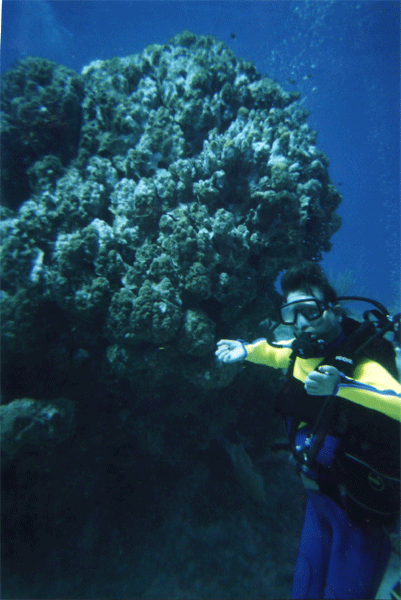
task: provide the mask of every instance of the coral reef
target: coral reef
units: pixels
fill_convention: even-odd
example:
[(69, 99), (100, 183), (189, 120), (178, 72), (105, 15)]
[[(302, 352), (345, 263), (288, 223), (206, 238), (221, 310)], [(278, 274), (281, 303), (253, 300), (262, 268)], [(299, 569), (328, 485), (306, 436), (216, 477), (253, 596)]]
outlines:
[[(319, 259), (341, 222), (335, 211), (342, 198), (328, 177), (328, 159), (316, 146), (317, 133), (311, 130), (297, 92), (285, 92), (277, 82), (257, 72), (253, 64), (238, 58), (217, 39), (182, 32), (164, 45), (151, 45), (138, 55), (92, 62), (79, 75), (42, 58), (26, 58), (4, 76), (2, 94), (2, 141), (1, 276), (3, 376), (3, 410), (14, 425), (32, 405), (37, 448), (41, 447), (44, 408), (36, 418), (36, 400), (14, 400), (40, 397), (47, 407), (60, 395), (75, 403), (77, 430), (70, 451), (79, 457), (86, 450), (91, 456), (83, 468), (96, 473), (99, 447), (112, 465), (122, 445), (130, 449), (120, 469), (158, 462), (180, 471), (199, 462), (213, 440), (219, 439), (232, 427), (241, 436), (230, 449), (248, 440), (253, 459), (279, 428), (266, 394), (273, 393), (281, 376), (253, 366), (229, 365), (223, 368), (214, 361), (214, 343), (220, 336), (253, 339), (263, 334), (263, 323), (272, 323), (279, 298), (273, 285), (280, 271), (303, 259)], [(4, 451), (16, 459), (26, 448), (11, 436)], [(82, 471), (75, 483), (92, 502), (94, 493)], [(51, 441), (65, 441), (65, 430), (55, 428)], [(65, 497), (76, 494), (64, 480)], [(48, 469), (59, 478), (57, 463)]]
[[(114, 395), (128, 384), (138, 403), (151, 394), (165, 394), (163, 387), (169, 378), (177, 382), (177, 393), (186, 395), (190, 386), (200, 395), (228, 384), (238, 371), (233, 368), (223, 378), (212, 356), (216, 331), (252, 337), (261, 319), (273, 315), (275, 291), (272, 285), (279, 271), (302, 259), (316, 259), (330, 248), (330, 238), (341, 222), (335, 212), (341, 198), (328, 177), (328, 158), (316, 148), (316, 133), (307, 126), (307, 112), (299, 105), (297, 92), (286, 93), (275, 81), (260, 75), (252, 64), (236, 58), (228, 48), (214, 39), (183, 32), (164, 46), (149, 46), (142, 54), (90, 63), (79, 76), (47, 60), (27, 58), (4, 76), (2, 107), (5, 126), (3, 144), (6, 164), (11, 168), (18, 155), (26, 199), (13, 188), (20, 181), (6, 167), (5, 196), (12, 196), (2, 218), (3, 353), (7, 364), (39, 352), (58, 374), (73, 368), (76, 353), (83, 350), (86, 362)], [(57, 333), (58, 341), (46, 342)]]
[(1, 450), (11, 458), (24, 446), (29, 444), (43, 448), (48, 448), (67, 439), (72, 434), (74, 409), (72, 402), (61, 398), (52, 402), (51, 404), (31, 399), (23, 399), (15, 400), (9, 404), (0, 406)]
[(16, 208), (31, 192), (40, 190), (45, 186), (52, 186), (63, 172), (63, 167), (76, 155), (81, 126), (83, 91), (83, 79), (73, 71), (48, 60), (28, 57), (18, 63), (15, 69), (5, 73), (2, 83), (1, 108), (1, 130), (2, 134), (1, 175), (2, 202)]

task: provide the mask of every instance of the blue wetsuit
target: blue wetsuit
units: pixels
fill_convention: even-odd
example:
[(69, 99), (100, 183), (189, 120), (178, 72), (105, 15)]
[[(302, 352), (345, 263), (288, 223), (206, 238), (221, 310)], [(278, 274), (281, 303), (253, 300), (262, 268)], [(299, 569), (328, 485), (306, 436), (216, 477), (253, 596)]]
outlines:
[(338, 505), (327, 496), (319, 493), (309, 492), (309, 497), (294, 576), (291, 599), (367, 599), (374, 598), (384, 574), (391, 551), (391, 545), (387, 534), (379, 527), (360, 526), (352, 522)]
[[(388, 536), (381, 527), (356, 525), (339, 506), (328, 496), (317, 491), (308, 491), (309, 495), (294, 577), (291, 599), (367, 599), (374, 598), (383, 576), (391, 551), (391, 545)], [(340, 442), (333, 436), (327, 435), (317, 458), (320, 464), (327, 467), (333, 462), (335, 452)], [(304, 426), (296, 435), (296, 444), (303, 446), (310, 429)]]

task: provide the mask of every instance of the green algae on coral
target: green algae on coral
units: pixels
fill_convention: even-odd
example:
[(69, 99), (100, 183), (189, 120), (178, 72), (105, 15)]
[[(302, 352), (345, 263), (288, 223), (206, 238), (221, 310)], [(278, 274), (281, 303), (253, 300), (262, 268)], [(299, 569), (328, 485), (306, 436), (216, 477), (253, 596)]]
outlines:
[[(105, 388), (117, 395), (129, 386), (141, 403), (152, 390), (157, 395), (172, 377), (178, 393), (196, 389), (199, 394), (228, 385), (237, 372), (234, 368), (223, 375), (214, 362), (212, 348), (215, 331), (250, 339), (258, 336), (258, 324), (273, 314), (274, 281), (280, 271), (303, 259), (317, 259), (330, 248), (330, 239), (341, 223), (335, 211), (341, 199), (328, 174), (328, 159), (316, 146), (316, 134), (307, 124), (307, 111), (298, 102), (299, 94), (285, 92), (276, 81), (259, 73), (252, 63), (237, 58), (229, 48), (211, 36), (198, 36), (188, 31), (177, 35), (166, 44), (149, 46), (141, 54), (90, 63), (79, 75), (43, 59), (27, 58), (3, 77), (3, 185), (10, 210), (2, 213), (3, 346), (6, 363), (31, 356), (30, 347), (50, 362), (55, 377), (64, 378), (65, 365), (73, 364), (71, 356), (80, 348), (87, 354), (86, 365), (101, 376)], [(45, 345), (52, 338), (52, 351)]]

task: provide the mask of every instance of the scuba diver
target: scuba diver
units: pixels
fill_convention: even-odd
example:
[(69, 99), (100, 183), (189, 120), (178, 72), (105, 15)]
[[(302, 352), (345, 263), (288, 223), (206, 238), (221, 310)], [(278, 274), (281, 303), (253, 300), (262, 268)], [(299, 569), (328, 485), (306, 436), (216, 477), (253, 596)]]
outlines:
[(391, 552), (390, 535), (396, 526), (400, 507), (400, 447), (401, 387), (398, 377), (393, 344), (382, 336), (387, 332), (399, 333), (400, 314), (392, 318), (380, 303), (368, 300), (375, 308), (365, 312), (363, 324), (346, 316), (339, 302), (344, 299), (367, 300), (359, 297), (338, 298), (320, 266), (313, 262), (305, 262), (288, 270), (281, 279), (284, 302), (280, 309), (280, 323), (292, 327), (295, 338), (289, 341), (275, 342), (264, 339), (249, 343), (239, 340), (219, 340), (215, 356), (225, 364), (244, 360), (287, 370), (286, 382), (276, 398), (276, 408), (283, 417), (289, 440), (288, 448), (292, 453), (299, 474), (308, 492), (308, 500), (292, 588), (292, 599), (365, 599), (374, 598), (384, 574)]

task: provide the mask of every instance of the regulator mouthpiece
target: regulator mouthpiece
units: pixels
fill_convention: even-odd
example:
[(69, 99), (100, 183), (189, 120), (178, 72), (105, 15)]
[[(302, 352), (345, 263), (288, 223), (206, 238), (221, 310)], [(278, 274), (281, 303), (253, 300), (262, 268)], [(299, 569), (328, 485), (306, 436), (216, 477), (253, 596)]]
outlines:
[(306, 359), (315, 357), (319, 357), (324, 352), (325, 342), (322, 340), (317, 340), (313, 338), (310, 333), (303, 332), (299, 334), (299, 336), (295, 338), (292, 344), (292, 349), (298, 357)]

